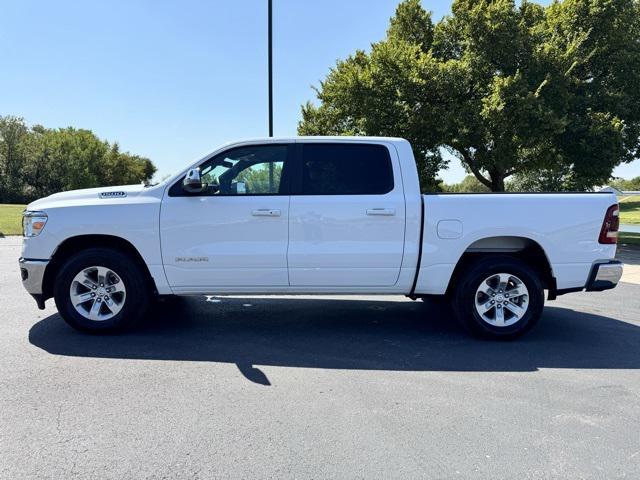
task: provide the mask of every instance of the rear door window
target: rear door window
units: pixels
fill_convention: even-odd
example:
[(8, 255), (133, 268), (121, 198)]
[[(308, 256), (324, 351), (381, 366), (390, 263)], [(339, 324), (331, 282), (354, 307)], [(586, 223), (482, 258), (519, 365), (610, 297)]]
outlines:
[(301, 194), (306, 195), (380, 195), (385, 194), (393, 190), (394, 182), (390, 155), (386, 147), (382, 145), (369, 144), (327, 143), (309, 143), (302, 146), (302, 177)]

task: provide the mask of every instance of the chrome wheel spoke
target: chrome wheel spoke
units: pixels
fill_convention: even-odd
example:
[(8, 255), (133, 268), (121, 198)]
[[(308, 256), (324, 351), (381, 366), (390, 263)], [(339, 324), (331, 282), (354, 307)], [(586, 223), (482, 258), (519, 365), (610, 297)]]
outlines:
[(496, 308), (495, 319), (495, 324), (500, 327), (505, 326), (505, 324), (504, 309), (500, 307)]
[(90, 309), (88, 314), (88, 318), (92, 320), (99, 320), (101, 306), (101, 302), (99, 299), (95, 299)]
[(483, 282), (482, 282), (478, 290), (479, 291), (490, 297), (494, 292), (493, 288), (490, 286), (488, 282), (491, 279), (487, 279)]
[(518, 319), (522, 318), (526, 312), (526, 309), (514, 303), (510, 302), (509, 302), (503, 307), (507, 309)]
[(519, 288), (514, 288), (506, 291), (507, 296), (508, 294), (510, 299), (517, 298), (528, 294), (523, 289)]
[(115, 304), (111, 298), (108, 297), (104, 299), (104, 303), (109, 310), (110, 311), (113, 313), (114, 308), (116, 307)]
[(499, 279), (498, 291), (501, 292), (505, 292), (511, 277), (511, 275), (502, 273), (498, 275)]
[(477, 307), (479, 312), (484, 313), (488, 312), (490, 309), (495, 307), (495, 304), (491, 301), (487, 301), (487, 302), (483, 304), (479, 304)]
[(82, 293), (72, 294), (71, 296), (72, 302), (74, 306), (84, 303), (93, 299), (96, 295), (91, 292), (84, 292), (86, 293)]
[(125, 292), (125, 288), (122, 282), (120, 280), (119, 282), (111, 285), (110, 284), (108, 288), (110, 292), (111, 293), (121, 293)]
[(97, 267), (98, 282), (101, 287), (104, 287), (106, 284), (106, 280), (108, 272), (108, 270), (104, 267)]

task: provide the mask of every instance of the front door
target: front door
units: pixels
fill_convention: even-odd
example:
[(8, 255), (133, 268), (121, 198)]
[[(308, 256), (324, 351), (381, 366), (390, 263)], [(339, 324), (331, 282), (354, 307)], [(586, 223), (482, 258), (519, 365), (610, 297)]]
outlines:
[(397, 283), (403, 258), (405, 227), (405, 203), (396, 151), (381, 144), (369, 143), (340, 143), (310, 142), (299, 145), (295, 181), (290, 202), (289, 277), (291, 286), (352, 287), (392, 286)]
[(184, 191), (181, 179), (168, 189), (163, 200), (160, 219), (160, 232), (164, 267), (169, 284), (177, 292), (221, 287), (288, 286), (287, 257), (289, 202), (288, 189), (289, 145), (269, 144), (233, 148), (203, 162), (200, 166), (202, 182), (208, 184), (203, 192), (194, 194)]

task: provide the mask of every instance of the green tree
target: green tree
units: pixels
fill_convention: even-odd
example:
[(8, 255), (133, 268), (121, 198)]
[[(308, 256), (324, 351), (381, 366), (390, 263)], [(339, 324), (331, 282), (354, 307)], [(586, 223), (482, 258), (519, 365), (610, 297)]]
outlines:
[(434, 26), (418, 0), (406, 0), (398, 6), (385, 40), (372, 45), (370, 53), (360, 51), (335, 66), (317, 90), (319, 106), (308, 103), (303, 108), (300, 134), (400, 135), (412, 141), (426, 189), (435, 188), (435, 175), (445, 164), (439, 152), (443, 147), (459, 159), (480, 183), (495, 191), (505, 190), (505, 180), (513, 175), (522, 184), (524, 178), (529, 188), (583, 189), (606, 182), (615, 166), (640, 156), (640, 7), (638, 0), (563, 0), (544, 8), (525, 0), (516, 6), (515, 0), (454, 0), (452, 13)]
[(9, 203), (19, 201), (20, 199), (20, 186), (21, 168), (24, 164), (26, 160), (26, 150), (25, 146), (29, 132), (24, 119), (12, 116), (0, 117), (0, 201)]
[(417, 161), (422, 182), (431, 189), (437, 188), (436, 174), (446, 164), (439, 149), (440, 137), (440, 124), (444, 114), (447, 87), (444, 71), (448, 67), (437, 62), (430, 53), (433, 24), (430, 16), (420, 6), (418, 0), (410, 0), (400, 5), (392, 22), (386, 40), (372, 45), (370, 54), (360, 50), (345, 60), (339, 61), (316, 91), (320, 104), (316, 106), (309, 102), (302, 108), (302, 119), (297, 132), (302, 135), (357, 135), (402, 136), (411, 141)]
[(109, 146), (109, 150), (105, 157), (104, 179), (103, 180), (105, 185), (122, 185), (138, 183), (150, 180), (156, 172), (156, 168), (149, 159), (126, 152), (121, 152), (117, 142)]
[(563, 78), (562, 89), (566, 90), (561, 111), (565, 119), (565, 127), (555, 139), (554, 146), (564, 168), (562, 174), (566, 188), (579, 190), (606, 183), (615, 165), (628, 162), (640, 156), (640, 41), (640, 3), (636, 0), (568, 0), (548, 6), (545, 17), (546, 46), (551, 54), (566, 57), (564, 63), (570, 65)]
[(640, 191), (640, 176), (631, 179), (615, 178), (611, 179), (611, 181), (607, 184), (622, 191)]
[(270, 172), (268, 164), (263, 164), (243, 170), (235, 179), (237, 181), (245, 182), (249, 192), (253, 192), (266, 193), (264, 192), (276, 193), (279, 191), (282, 172), (282, 165), (275, 163), (272, 165), (272, 171)]
[(475, 176), (471, 175), (467, 175), (460, 183), (447, 185), (448, 184), (443, 185), (443, 189), (445, 192), (456, 193), (483, 193), (490, 192), (490, 189), (485, 185), (479, 182)]
[(566, 180), (569, 174), (569, 169), (560, 165), (552, 169), (541, 169), (534, 171), (517, 173), (506, 182), (506, 190), (513, 192), (553, 192), (562, 191), (570, 189), (567, 185)]
[(100, 139), (89, 130), (72, 128), (50, 129), (37, 125), (29, 129), (21, 118), (10, 117), (0, 117), (0, 202), (26, 202), (61, 191), (102, 186), (130, 184), (150, 180), (156, 170), (152, 162), (148, 159), (120, 151), (117, 143), (112, 145)]
[(525, 2), (517, 9), (513, 0), (478, 1), (468, 0), (456, 0), (452, 8), (452, 16), (444, 18), (436, 27), (434, 37), (434, 55), (443, 62), (452, 62), (458, 65), (450, 94), (452, 104), (442, 141), (446, 148), (461, 161), (480, 182), (494, 191), (504, 191), (506, 178), (519, 172), (534, 171), (557, 160), (550, 147), (549, 140), (563, 128), (563, 118), (553, 109), (554, 93), (545, 83), (560, 67), (549, 61), (541, 46), (544, 38), (540, 26), (544, 18), (544, 10), (540, 6)]
[(414, 45), (418, 45), (423, 52), (428, 53), (432, 45), (434, 32), (434, 26), (429, 13), (423, 9), (419, 0), (407, 0), (398, 5), (395, 16), (390, 19), (390, 26), (387, 32), (389, 38), (407, 42)]

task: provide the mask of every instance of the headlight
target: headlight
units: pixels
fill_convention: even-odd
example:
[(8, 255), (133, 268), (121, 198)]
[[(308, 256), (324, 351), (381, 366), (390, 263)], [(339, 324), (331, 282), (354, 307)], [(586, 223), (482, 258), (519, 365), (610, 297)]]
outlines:
[(23, 233), (24, 237), (34, 237), (39, 235), (44, 228), (46, 224), (48, 217), (46, 213), (38, 211), (25, 211), (23, 214)]

